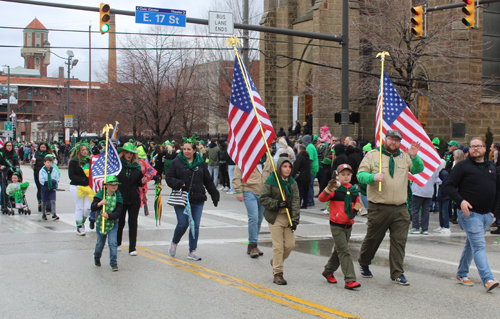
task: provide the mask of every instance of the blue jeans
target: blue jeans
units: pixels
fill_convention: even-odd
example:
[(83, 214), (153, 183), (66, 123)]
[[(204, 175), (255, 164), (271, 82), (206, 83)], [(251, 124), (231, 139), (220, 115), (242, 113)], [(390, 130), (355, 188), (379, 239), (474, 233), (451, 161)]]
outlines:
[(489, 267), (485, 251), (485, 240), (484, 236), (493, 221), (493, 216), (490, 214), (480, 214), (470, 211), (470, 216), (466, 217), (460, 209), (458, 215), (458, 224), (467, 234), (465, 246), (461, 256), (459, 265), (456, 276), (459, 277), (467, 277), (473, 257), (480, 276), (484, 284), (488, 281), (494, 279), (493, 275)]
[[(412, 199), (412, 209), (411, 207), (412, 214), (412, 227), (418, 229), (422, 228), (422, 231), (428, 231), (429, 221), (429, 214), (431, 202), (431, 198), (426, 198), (414, 195)], [(421, 221), (419, 211), (421, 207)]]
[(439, 212), (439, 219), (440, 227), (445, 228), (450, 228), (449, 223), (449, 216), (448, 211), (449, 201), (447, 200), (443, 201), (438, 202)]
[(309, 185), (309, 191), (308, 206), (313, 206), (315, 205), (314, 200), (314, 182), (315, 176), (311, 174), (311, 181)]
[[(191, 203), (191, 210), (192, 216), (194, 220), (195, 226), (195, 237), (194, 239), (191, 233), (191, 230), (189, 230), (189, 252), (195, 251), (197, 248), (197, 244), (199, 236), (199, 229), (204, 203), (204, 202), (200, 203)], [(177, 223), (172, 241), (174, 244), (178, 244), (186, 231), (189, 227), (189, 222), (188, 215), (184, 214), (184, 207), (174, 207), (175, 212), (177, 217)]]
[(259, 197), (260, 196), (248, 191), (243, 191), (244, 199), (244, 203), (246, 207), (247, 211), (248, 219), (248, 224), (249, 244), (258, 244), (258, 237), (263, 219), (264, 208), (259, 201)]
[(214, 184), (217, 188), (218, 184), (218, 182), (219, 166), (208, 166), (208, 169), (210, 174), (213, 178)]
[(360, 198), (366, 210), (368, 208), (368, 204), (367, 195), (362, 195), (364, 194), (358, 193), (360, 194)]
[(228, 170), (230, 186), (230, 192), (235, 192), (232, 181), (233, 181), (234, 172), (236, 165), (228, 165)]
[(97, 241), (95, 249), (94, 256), (101, 259), (103, 249), (105, 245), (106, 237), (108, 238), (108, 243), (110, 254), (110, 265), (117, 265), (117, 240), (118, 226), (118, 222), (115, 222), (114, 226), (106, 235), (102, 236), (100, 232), (100, 227), (96, 227)]

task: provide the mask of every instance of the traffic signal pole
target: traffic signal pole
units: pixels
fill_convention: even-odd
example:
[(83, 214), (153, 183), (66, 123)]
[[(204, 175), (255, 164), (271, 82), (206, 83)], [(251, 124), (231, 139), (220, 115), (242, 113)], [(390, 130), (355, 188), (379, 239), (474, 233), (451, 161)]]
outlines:
[(341, 77), (342, 81), (341, 90), (341, 100), (342, 98), (341, 106), (341, 136), (344, 137), (349, 136), (349, 68), (349, 36), (348, 38), (349, 30), (349, 0), (342, 0), (342, 35), (343, 39), (341, 43), (342, 47), (342, 72)]

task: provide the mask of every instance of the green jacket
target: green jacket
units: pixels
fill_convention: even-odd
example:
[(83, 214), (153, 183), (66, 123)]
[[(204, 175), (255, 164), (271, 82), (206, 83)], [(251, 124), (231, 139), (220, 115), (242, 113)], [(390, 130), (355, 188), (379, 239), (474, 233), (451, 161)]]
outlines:
[(316, 176), (319, 170), (318, 156), (316, 146), (315, 148), (314, 144), (311, 143), (307, 145), (306, 149), (309, 155), (311, 161), (311, 174), (314, 176)]
[[(264, 183), (260, 191), (259, 201), (264, 208), (264, 216), (267, 222), (273, 225), (275, 221), (280, 210), (278, 207), (278, 201), (281, 201), (281, 196), (279, 188), (271, 185), (267, 183)], [(291, 196), (286, 197), (289, 204), (289, 210), (292, 221), (299, 223), (300, 215), (300, 199), (298, 186), (296, 182), (294, 182), (290, 185), (291, 191)], [(286, 157), (280, 157), (278, 161), (277, 170), (279, 175), (281, 165), (286, 161), (292, 164), (292, 172), (293, 170), (293, 165), (290, 159)], [(282, 191), (285, 193), (285, 190)]]
[(220, 158), (220, 149), (218, 145), (217, 145), (213, 147), (209, 147), (206, 151), (208, 160), (208, 166), (219, 166)]

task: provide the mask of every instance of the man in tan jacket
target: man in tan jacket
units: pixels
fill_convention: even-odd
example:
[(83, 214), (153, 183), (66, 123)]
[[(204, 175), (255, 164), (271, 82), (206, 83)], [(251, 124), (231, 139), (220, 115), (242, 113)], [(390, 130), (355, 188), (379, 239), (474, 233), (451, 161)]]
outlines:
[(252, 258), (256, 258), (264, 254), (258, 248), (258, 237), (263, 219), (264, 208), (259, 201), (260, 190), (263, 184), (272, 172), (272, 164), (265, 154), (261, 162), (256, 167), (246, 182), (243, 182), (241, 169), (237, 166), (236, 166), (233, 177), (233, 186), (236, 192), (237, 199), (245, 204), (247, 210), (248, 220), (249, 246), (248, 244), (247, 253)]
[[(403, 285), (410, 285), (404, 276), (403, 263), (410, 219), (406, 206), (408, 183), (408, 173), (417, 174), (423, 171), (424, 164), (417, 154), (420, 148), (420, 143), (413, 143), (406, 153), (400, 150), (401, 142), (403, 138), (402, 133), (396, 130), (388, 130), (384, 144), (380, 147), (368, 152), (359, 166), (357, 177), (359, 182), (367, 185), (368, 211), (367, 233), (362, 244), (358, 261), (360, 266), (362, 277), (369, 278), (373, 277), (369, 266), (385, 236), (386, 231), (390, 229), (390, 251), (389, 255), (390, 275), (393, 282)], [(382, 173), (379, 172), (380, 150), (382, 150)], [(379, 192), (379, 182), (383, 183), (382, 188)]]

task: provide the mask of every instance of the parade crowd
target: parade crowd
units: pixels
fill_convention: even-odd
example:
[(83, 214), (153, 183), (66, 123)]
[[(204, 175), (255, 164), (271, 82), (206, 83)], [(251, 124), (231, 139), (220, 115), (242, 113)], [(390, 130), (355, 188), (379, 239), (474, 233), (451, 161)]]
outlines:
[[(172, 257), (176, 256), (179, 243), (187, 230), (189, 241), (188, 259), (201, 261), (197, 245), (200, 234), (199, 228), (205, 201), (210, 198), (216, 208), (220, 200), (220, 191), (236, 196), (237, 200), (244, 203), (248, 217), (248, 242), (247, 253), (252, 259), (264, 255), (257, 245), (263, 218), (268, 222), (274, 252), (270, 263), (273, 269), (273, 283), (285, 286), (284, 263), (295, 246), (295, 232), (300, 222), (300, 210), (318, 208), (328, 217), (335, 248), (322, 273), (328, 283), (337, 284), (336, 271), (342, 271), (346, 289), (355, 289), (361, 286), (356, 280), (356, 273), (348, 245), (356, 215), (367, 215), (367, 232), (360, 249), (358, 263), (361, 277), (371, 278), (370, 265), (387, 231), (390, 235), (389, 274), (394, 283), (406, 286), (411, 284), (404, 274), (403, 264), (408, 236), (429, 235), (429, 213), (438, 211), (440, 226), (433, 231), (445, 235), (451, 234), (450, 223), (458, 224), (467, 237), (456, 275), (458, 283), (469, 286), (474, 284), (467, 276), (473, 258), (487, 292), (499, 285), (489, 267), (485, 251), (485, 233), (492, 227), (491, 234), (499, 234), (500, 179), (497, 168), (500, 142), (487, 146), (481, 137), (472, 138), (467, 148), (454, 141), (447, 142), (448, 150), (441, 150), (438, 137), (431, 141), (442, 159), (441, 164), (423, 187), (409, 181), (408, 173), (417, 174), (424, 170), (424, 164), (418, 154), (421, 145), (415, 142), (407, 149), (401, 149), (402, 133), (396, 130), (387, 131), (384, 143), (377, 148), (374, 141), (359, 143), (349, 136), (343, 139), (333, 136), (327, 126), (321, 127), (317, 135), (312, 132), (312, 113), (301, 126), (298, 121), (285, 132), (283, 128), (278, 131), (270, 153), (264, 155), (245, 183), (242, 179), (242, 172), (227, 153), (227, 139), (199, 141), (195, 135), (178, 142), (168, 141), (159, 145), (151, 141), (145, 143), (140, 139), (119, 145), (113, 140), (123, 167), (117, 176), (109, 175), (104, 182), (104, 188), (96, 193), (89, 191), (90, 156), (103, 152), (103, 141), (83, 141), (71, 146), (41, 142), (32, 144), (7, 142), (0, 150), (0, 169), (2, 173), (2, 209), (5, 214), (9, 204), (18, 209), (27, 208), (23, 198), (27, 185), (23, 183), (19, 165), (28, 162), (33, 170), (39, 211), (43, 220), (59, 218), (56, 213), (56, 191), (60, 176), (58, 164), (67, 165), (71, 192), (75, 205), (76, 234), (84, 237), (87, 225), (98, 234), (93, 263), (99, 266), (107, 237), (112, 271), (118, 271), (117, 252), (122, 245), (124, 225), (127, 221), (129, 232), (128, 254), (136, 257), (137, 225), (139, 211), (144, 199), (144, 188), (150, 180), (160, 185), (163, 178), (183, 204), (174, 206), (177, 222), (168, 250)], [(143, 162), (155, 169), (156, 176), (147, 176)], [(487, 147), (491, 148), (490, 158), (485, 158)], [(316, 194), (314, 185), (317, 180), (319, 188)]]

